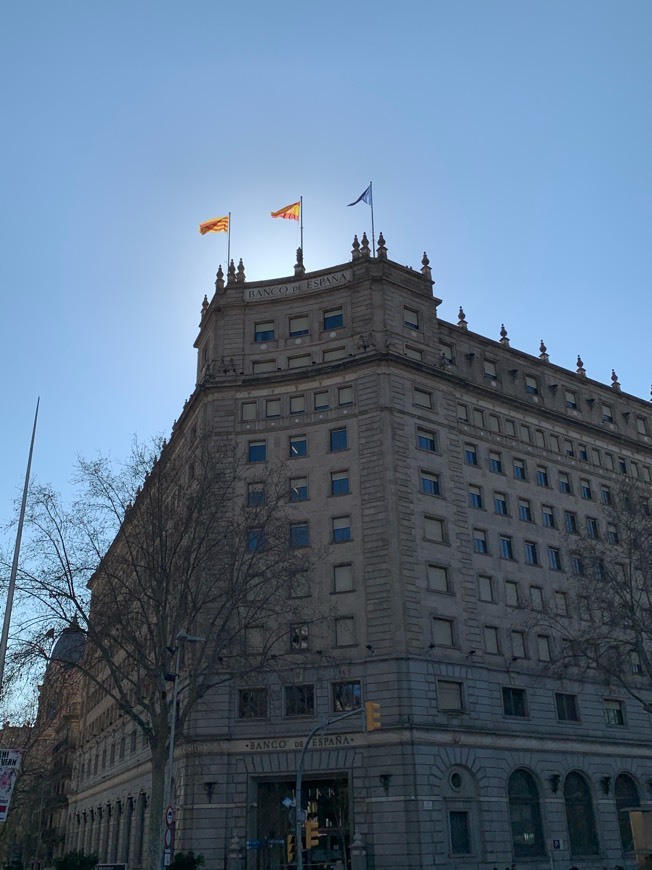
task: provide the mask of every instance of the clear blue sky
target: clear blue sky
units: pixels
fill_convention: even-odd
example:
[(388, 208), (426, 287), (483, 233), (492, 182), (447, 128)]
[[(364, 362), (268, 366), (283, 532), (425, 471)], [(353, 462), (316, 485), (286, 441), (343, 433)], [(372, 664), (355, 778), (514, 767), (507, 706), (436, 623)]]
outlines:
[(391, 258), (418, 268), (423, 250), (429, 252), (443, 319), (454, 320), (462, 303), (471, 329), (496, 338), (504, 321), (513, 346), (536, 354), (542, 337), (554, 362), (572, 368), (579, 351), (590, 376), (608, 384), (613, 366), (625, 390), (647, 399), (652, 378), (649, 348), (652, 192), (652, 2), (648, 0), (424, 0), (342, 2), (109, 0), (6, 1), (1, 9), (0, 78), (3, 135), (0, 140), (2, 462), (0, 466), (0, 521), (7, 521), (22, 481), (36, 396), (41, 395), (41, 416), (34, 462), (36, 476), (65, 489), (78, 455), (127, 453), (132, 437), (167, 433), (194, 385), (196, 332), (203, 295), (212, 291), (217, 265), (226, 260), (226, 236), (199, 236), (199, 221), (233, 212), (232, 255), (243, 258), (250, 280), (289, 275), (298, 241), (296, 225), (270, 219), (269, 212), (304, 196), (306, 267), (313, 270), (348, 260), (353, 234), (370, 229), (368, 206), (346, 207), (374, 179), (376, 230), (383, 230)]

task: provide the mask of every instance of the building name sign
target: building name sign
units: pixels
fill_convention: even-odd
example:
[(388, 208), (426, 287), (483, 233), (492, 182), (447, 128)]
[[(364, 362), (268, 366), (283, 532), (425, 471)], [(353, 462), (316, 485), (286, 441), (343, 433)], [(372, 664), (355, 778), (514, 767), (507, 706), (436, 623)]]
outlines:
[(337, 272), (289, 283), (260, 287), (244, 288), (244, 301), (249, 302), (303, 295), (309, 293), (341, 286), (351, 282), (352, 276), (351, 270), (343, 270)]
[[(270, 739), (252, 740), (244, 742), (244, 749), (254, 752), (277, 751), (294, 751), (303, 749), (305, 740), (301, 738), (268, 738)], [(335, 748), (356, 745), (356, 734), (339, 734), (337, 735), (323, 735), (314, 737), (311, 743), (311, 747), (320, 748)]]

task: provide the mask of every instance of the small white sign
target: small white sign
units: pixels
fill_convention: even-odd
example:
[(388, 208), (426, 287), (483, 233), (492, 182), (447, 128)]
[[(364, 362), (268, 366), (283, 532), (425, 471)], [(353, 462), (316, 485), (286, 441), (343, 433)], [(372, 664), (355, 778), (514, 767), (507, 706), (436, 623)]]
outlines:
[(174, 819), (174, 812), (173, 808), (170, 804), (165, 811), (165, 819), (168, 826), (172, 826)]

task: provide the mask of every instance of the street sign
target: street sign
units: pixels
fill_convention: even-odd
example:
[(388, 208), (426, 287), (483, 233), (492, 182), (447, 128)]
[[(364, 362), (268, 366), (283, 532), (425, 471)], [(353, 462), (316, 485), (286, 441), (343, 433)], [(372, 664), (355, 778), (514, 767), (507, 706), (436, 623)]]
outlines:
[(173, 833), (171, 828), (167, 828), (164, 834), (164, 845), (166, 849), (171, 849), (172, 845)]
[(165, 811), (165, 817), (166, 823), (169, 827), (173, 825), (174, 819), (174, 810), (172, 806), (168, 805)]
[(164, 851), (164, 853), (163, 862), (164, 866), (169, 867), (171, 863), (171, 850), (167, 848)]
[(264, 840), (246, 840), (246, 847), (248, 850), (259, 849), (264, 845)]

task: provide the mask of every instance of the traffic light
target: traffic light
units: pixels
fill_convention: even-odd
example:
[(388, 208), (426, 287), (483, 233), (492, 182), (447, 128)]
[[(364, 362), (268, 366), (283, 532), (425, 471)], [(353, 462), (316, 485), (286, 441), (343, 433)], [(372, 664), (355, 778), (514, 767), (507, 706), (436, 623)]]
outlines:
[(316, 820), (309, 820), (311, 819), (305, 821), (305, 837), (306, 849), (310, 849), (315, 847), (319, 844), (318, 823)]
[(373, 731), (381, 728), (381, 708), (379, 702), (369, 701), (365, 701), (365, 722), (367, 731)]
[(286, 850), (287, 862), (288, 864), (292, 862), (296, 859), (296, 835), (291, 833), (286, 836)]

